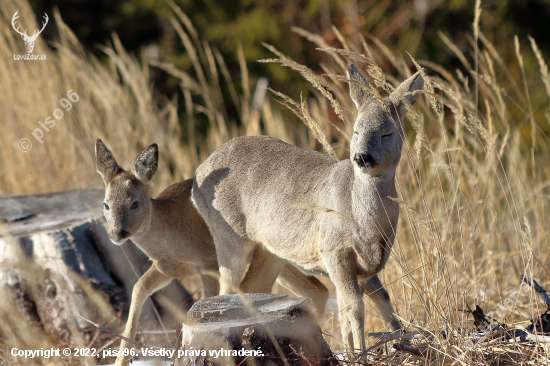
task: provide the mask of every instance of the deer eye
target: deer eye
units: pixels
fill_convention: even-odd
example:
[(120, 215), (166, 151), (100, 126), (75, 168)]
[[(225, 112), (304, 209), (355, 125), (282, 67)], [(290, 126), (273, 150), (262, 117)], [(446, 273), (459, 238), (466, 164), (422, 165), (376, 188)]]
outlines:
[(104, 209), (108, 211), (110, 209), (108, 204), (104, 203)]
[(138, 203), (137, 201), (133, 203), (130, 208), (133, 209), (137, 209), (139, 205), (139, 201)]

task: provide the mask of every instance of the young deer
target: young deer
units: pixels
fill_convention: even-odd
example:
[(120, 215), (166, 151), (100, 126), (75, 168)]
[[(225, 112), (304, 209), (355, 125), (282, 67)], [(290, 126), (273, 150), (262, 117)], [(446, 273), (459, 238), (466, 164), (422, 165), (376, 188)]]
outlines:
[(390, 197), (397, 197), (395, 185), (395, 172), (400, 159), (404, 135), (402, 120), (407, 110), (407, 104), (414, 105), (420, 95), (410, 93), (423, 87), (424, 81), (418, 72), (404, 82), (384, 101), (385, 107), (362, 87), (368, 81), (351, 63), (347, 70), (350, 81), (350, 94), (358, 110), (350, 150), (350, 160), (340, 161), (324, 154), (296, 147), (270, 137), (256, 136), (235, 138), (218, 148), (197, 170), (191, 199), (209, 227), (214, 239), (222, 280), (221, 293), (230, 293), (232, 288), (223, 283), (238, 285), (245, 274), (251, 252), (262, 246), (269, 254), (269, 276), (264, 277), (266, 289), (271, 285), (287, 261), (305, 270), (328, 274), (336, 287), (343, 340), (349, 351), (358, 348), (365, 351), (363, 291), (370, 296), (387, 322), (396, 330), (400, 328), (388, 295), (377, 276), (387, 261), (395, 238), (400, 206)]
[[(96, 167), (106, 186), (104, 208), (108, 234), (114, 244), (120, 245), (130, 238), (153, 262), (149, 270), (139, 279), (133, 289), (128, 321), (123, 335), (131, 340), (135, 338), (138, 322), (143, 305), (148, 296), (166, 286), (174, 278), (180, 278), (203, 271), (212, 271), (218, 273), (218, 265), (214, 243), (207, 226), (190, 201), (193, 178), (174, 184), (165, 189), (156, 199), (152, 199), (147, 192), (146, 186), (157, 170), (159, 153), (157, 145), (151, 144), (137, 156), (129, 173), (119, 166), (110, 150), (98, 139), (96, 143)], [(289, 264), (280, 274), (279, 282), (292, 291), (310, 298), (317, 313), (322, 314), (328, 295), (328, 290), (314, 276), (306, 276)], [(267, 271), (262, 268), (266, 254), (260, 249), (252, 254), (255, 264), (249, 268), (246, 278), (240, 286), (244, 292), (271, 292), (271, 287), (258, 286), (258, 282)], [(205, 297), (218, 296), (219, 290), (218, 279), (201, 274)], [(128, 365), (130, 358), (119, 355), (116, 361), (117, 366)], [(123, 340), (120, 347), (120, 351), (132, 347), (130, 343)]]

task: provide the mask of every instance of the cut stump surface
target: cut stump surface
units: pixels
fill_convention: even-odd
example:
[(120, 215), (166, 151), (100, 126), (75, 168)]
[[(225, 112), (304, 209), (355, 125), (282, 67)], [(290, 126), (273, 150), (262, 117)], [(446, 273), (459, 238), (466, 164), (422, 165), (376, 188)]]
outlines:
[[(189, 323), (182, 326), (182, 345), (175, 366), (223, 365), (285, 365), (285, 359), (289, 366), (314, 365), (330, 366), (338, 364), (310, 310), (310, 303), (307, 298), (284, 295), (264, 294), (246, 294), (246, 302), (238, 295), (222, 295), (209, 298), (196, 302), (188, 313)], [(201, 354), (197, 355), (197, 350), (203, 350)]]

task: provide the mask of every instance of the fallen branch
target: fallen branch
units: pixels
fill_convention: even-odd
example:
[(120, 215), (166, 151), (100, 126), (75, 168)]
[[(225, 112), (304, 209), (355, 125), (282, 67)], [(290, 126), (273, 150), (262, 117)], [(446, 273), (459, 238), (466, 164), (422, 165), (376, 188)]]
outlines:
[(380, 332), (368, 333), (367, 336), (369, 337), (378, 338), (381, 340), (392, 340), (397, 339), (410, 340), (424, 335), (424, 332), (417, 331), (411, 332), (404, 332), (401, 330), (397, 330), (399, 331), (389, 332)]
[(531, 286), (532, 286), (535, 291), (541, 296), (542, 296), (546, 304), (548, 309), (550, 309), (550, 298), (547, 293), (548, 292), (533, 279), (522, 275), (520, 277), (522, 281)]
[[(378, 338), (376, 343), (363, 354), (376, 358), (376, 353), (368, 354), (373, 350), (392, 341), (397, 341), (392, 345), (395, 350), (403, 354), (408, 354), (422, 359), (430, 365), (453, 365), (457, 364), (466, 365), (465, 357), (486, 362), (488, 364), (521, 364), (532, 359), (537, 356), (538, 361), (544, 360), (547, 364), (548, 357), (545, 352), (546, 347), (538, 347), (537, 344), (550, 344), (550, 297), (545, 289), (534, 280), (521, 275), (521, 280), (531, 286), (544, 300), (548, 307), (544, 313), (534, 317), (526, 328), (510, 327), (485, 314), (482, 308), (477, 304), (474, 310), (465, 302), (466, 309), (460, 311), (473, 315), (474, 321), (474, 327), (469, 329), (457, 329), (451, 332), (445, 331), (430, 331), (424, 330), (368, 333), (368, 337)], [(466, 345), (467, 350), (461, 350), (457, 345)]]
[(448, 365), (456, 363), (456, 357), (446, 354), (444, 351), (433, 345), (427, 345), (427, 344), (416, 346), (405, 343), (397, 343), (393, 345), (394, 349), (404, 352), (429, 360), (430, 364), (443, 365)]
[(516, 338), (516, 341), (537, 342), (542, 343), (550, 343), (550, 336), (546, 336), (534, 334), (528, 334), (524, 337), (520, 337)]
[[(404, 332), (401, 330), (397, 331), (391, 332), (376, 332), (367, 334), (368, 337), (378, 338), (382, 341), (390, 342), (389, 341), (398, 339), (406, 341), (416, 340), (420, 339), (424, 337), (430, 337), (429, 333), (420, 331)], [(431, 332), (432, 334), (439, 333), (445, 338), (447, 333), (444, 331), (434, 331), (436, 332)]]
[(410, 335), (410, 333), (418, 333), (418, 336), (423, 336), (423, 333), (419, 332), (412, 332), (408, 333), (401, 331), (391, 332), (369, 333), (368, 336), (371, 337), (375, 337), (380, 338), (380, 341), (376, 343), (371, 347), (366, 350), (363, 354), (366, 354), (379, 347), (394, 340), (399, 339), (409, 341), (413, 339), (413, 335)]
[(170, 329), (168, 330), (149, 330), (137, 331), (136, 334), (139, 335), (155, 335), (174, 334), (176, 333), (180, 330)]

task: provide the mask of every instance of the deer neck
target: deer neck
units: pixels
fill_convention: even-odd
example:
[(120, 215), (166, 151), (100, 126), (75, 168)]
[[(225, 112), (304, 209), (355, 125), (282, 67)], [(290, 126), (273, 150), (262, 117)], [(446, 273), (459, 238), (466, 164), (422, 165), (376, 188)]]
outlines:
[(354, 171), (354, 193), (361, 195), (363, 195), (373, 190), (377, 191), (381, 193), (390, 194), (396, 194), (395, 181), (395, 170), (392, 170), (375, 176), (361, 173)]
[(378, 222), (387, 222), (390, 226), (396, 223), (398, 215), (398, 204), (388, 197), (397, 198), (397, 192), (395, 186), (395, 170), (375, 176), (355, 172), (351, 195), (354, 217), (361, 222), (367, 222), (372, 221), (373, 217), (376, 217)]
[(142, 224), (138, 232), (133, 235), (131, 239), (146, 255), (152, 259), (159, 259), (155, 249), (159, 248), (159, 244), (165, 239), (166, 233), (168, 233), (170, 220), (164, 216), (164, 210), (162, 210), (161, 204), (152, 198), (150, 212), (147, 219)]

